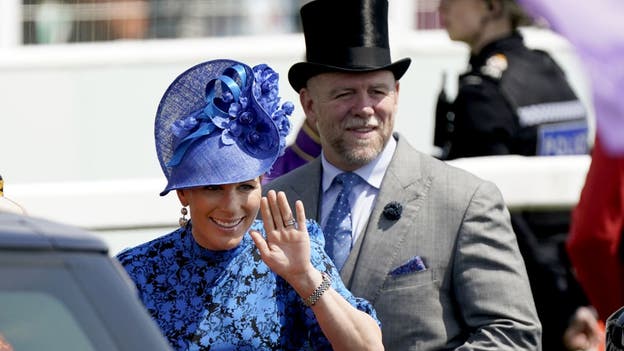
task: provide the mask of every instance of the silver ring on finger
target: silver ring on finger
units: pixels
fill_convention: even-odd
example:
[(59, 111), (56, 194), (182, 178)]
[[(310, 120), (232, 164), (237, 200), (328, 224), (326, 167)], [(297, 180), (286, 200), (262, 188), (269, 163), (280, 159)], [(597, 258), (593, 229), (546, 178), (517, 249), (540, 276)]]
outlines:
[(296, 221), (294, 218), (291, 218), (285, 222), (284, 225), (286, 227), (292, 226), (296, 227), (297, 222)]

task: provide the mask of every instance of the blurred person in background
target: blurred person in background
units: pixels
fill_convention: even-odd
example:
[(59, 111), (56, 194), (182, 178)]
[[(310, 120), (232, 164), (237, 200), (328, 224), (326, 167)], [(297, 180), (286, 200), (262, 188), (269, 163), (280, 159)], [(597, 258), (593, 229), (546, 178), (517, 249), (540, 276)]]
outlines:
[[(161, 197), (174, 189), (183, 208), (179, 229), (151, 241), (123, 251), (116, 256), (136, 285), (140, 298), (175, 350), (203, 349), (228, 350), (383, 350), (380, 327), (370, 302), (354, 297), (345, 287), (335, 267), (323, 249), (324, 239), (318, 224), (307, 220), (301, 201), (290, 207), (284, 194), (271, 191), (262, 198), (261, 178), (285, 147), (285, 139), (290, 129), (289, 117), (294, 107), (290, 102), (282, 103), (278, 95), (278, 74), (265, 64), (252, 67), (232, 60), (213, 60), (192, 67), (176, 78), (166, 91), (158, 107), (155, 124), (155, 138), (158, 158), (168, 183)], [(259, 209), (263, 220), (256, 220)]]
[(64, 8), (73, 13), (73, 27), (69, 39), (72, 42), (84, 42), (118, 40), (129, 39), (143, 39), (147, 38), (150, 20), (149, 16), (150, 6), (149, 0), (75, 0), (71, 1), (65, 0)]
[(227, 1), (209, 0), (149, 0), (151, 8), (150, 16), (152, 20), (150, 24), (150, 38), (194, 38), (216, 36), (252, 35), (282, 33), (288, 33), (296, 31), (297, 23), (293, 17), (295, 0), (231, 0)]
[(269, 173), (263, 177), (263, 185), (274, 179), (311, 161), (320, 155), (321, 149), (320, 139), (316, 125), (306, 118), (303, 123), (298, 132), (295, 141), (287, 147), (285, 153), (277, 159)]
[(561, 68), (546, 52), (527, 48), (517, 26), (529, 23), (529, 19), (514, 0), (442, 0), (440, 4), (441, 19), (451, 40), (465, 43), (469, 46), (470, 52), (468, 71), (460, 76), (456, 99), (452, 102), (440, 101), (436, 123), (436, 145), (444, 148), (443, 159), (454, 159), (462, 157), (515, 154), (528, 156), (584, 154), (588, 152), (588, 128), (585, 108), (570, 86)]
[[(572, 0), (518, 0), (534, 17), (540, 17), (547, 22), (550, 28), (567, 38), (574, 47), (584, 65), (592, 86), (592, 95), (596, 113), (596, 137), (590, 165), (578, 204), (574, 210), (567, 250), (579, 281), (596, 309), (601, 320), (605, 321), (611, 316), (610, 325), (614, 325), (620, 314), (613, 313), (624, 305), (624, 254), (622, 238), (624, 230), (624, 66), (624, 21), (624, 2), (617, 0), (605, 0), (598, 2), (579, 2)], [(608, 340), (608, 350), (621, 349), (622, 321), (620, 319), (618, 333), (610, 335), (616, 339)]]
[[(458, 92), (454, 101), (447, 101), (444, 90), (440, 93), (436, 110), (435, 145), (442, 149), (441, 159), (497, 155), (549, 156), (583, 154), (588, 153), (588, 125), (586, 109), (576, 95), (558, 64), (544, 51), (527, 48), (518, 27), (531, 21), (515, 0), (442, 0), (440, 4), (441, 19), (451, 40), (462, 42), (470, 46), (469, 70), (459, 77)], [(568, 350), (566, 339), (574, 331), (578, 321), (592, 315), (589, 303), (573, 274), (564, 246), (570, 224), (570, 211), (538, 211), (518, 210), (511, 213), (512, 222), (526, 265), (543, 331), (543, 350)]]
[(624, 249), (622, 239), (624, 232), (624, 154), (611, 154), (605, 150), (601, 137), (598, 135), (595, 141), (590, 165), (578, 203), (574, 210), (567, 245), (567, 250), (578, 279), (592, 304), (596, 308), (600, 321), (607, 321), (610, 315), (624, 305)]
[[(579, 280), (593, 304), (597, 308), (599, 316), (604, 320), (620, 307), (624, 305), (624, 243), (621, 238), (624, 233), (624, 152), (608, 151), (603, 140), (604, 136), (598, 134), (595, 141), (591, 162), (578, 203), (574, 210), (570, 235), (567, 242), (567, 249)], [(624, 129), (620, 132), (624, 139)]]
[(125, 39), (142, 39), (147, 38), (149, 29), (149, 20), (150, 5), (149, 0), (109, 0), (111, 4), (108, 10), (111, 16), (110, 25), (110, 35), (112, 40)]
[[(313, 160), (321, 154), (322, 149), (318, 129), (315, 123), (308, 118), (304, 118), (303, 122), (297, 133), (296, 138), (293, 143), (286, 148), (285, 153), (276, 160), (270, 172), (263, 177), (263, 184), (267, 184), (272, 180), (293, 170)], [(301, 0), (302, 5), (309, 1)]]

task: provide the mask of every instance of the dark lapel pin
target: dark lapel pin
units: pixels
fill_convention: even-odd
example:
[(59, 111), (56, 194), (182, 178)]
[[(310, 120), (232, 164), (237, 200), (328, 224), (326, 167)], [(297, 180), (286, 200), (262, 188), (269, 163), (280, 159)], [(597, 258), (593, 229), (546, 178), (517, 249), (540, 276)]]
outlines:
[(383, 214), (387, 219), (392, 220), (397, 220), (401, 217), (402, 211), (403, 209), (401, 204), (395, 201), (393, 201), (384, 206), (383, 213)]

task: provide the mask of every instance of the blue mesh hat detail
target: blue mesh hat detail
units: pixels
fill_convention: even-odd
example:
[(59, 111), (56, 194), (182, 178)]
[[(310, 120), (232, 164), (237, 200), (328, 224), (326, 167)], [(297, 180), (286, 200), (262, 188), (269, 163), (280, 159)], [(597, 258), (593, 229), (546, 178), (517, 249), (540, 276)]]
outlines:
[(158, 107), (155, 123), (155, 140), (159, 163), (168, 182), (166, 187), (159, 195), (164, 196), (171, 190), (201, 186), (234, 183), (250, 180), (270, 171), (275, 160), (283, 154), (286, 144), (285, 139), (291, 128), (289, 117), (295, 108), (291, 102), (280, 103), (278, 92), (278, 74), (265, 63), (252, 68), (242, 63), (230, 60), (212, 60), (194, 66), (177, 77), (164, 94)]

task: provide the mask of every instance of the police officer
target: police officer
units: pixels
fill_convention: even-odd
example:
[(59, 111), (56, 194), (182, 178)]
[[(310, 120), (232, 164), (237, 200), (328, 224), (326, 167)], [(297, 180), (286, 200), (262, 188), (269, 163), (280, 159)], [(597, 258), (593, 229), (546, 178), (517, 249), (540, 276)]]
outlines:
[[(450, 39), (466, 43), (470, 47), (469, 69), (459, 77), (458, 92), (455, 101), (448, 101), (443, 89), (439, 95), (436, 113), (435, 145), (443, 149), (440, 158), (447, 159), (478, 156), (514, 154), (529, 156), (584, 154), (588, 152), (588, 128), (585, 108), (571, 88), (562, 70), (546, 52), (527, 48), (517, 27), (530, 22), (514, 0), (441, 0), (440, 13)], [(543, 328), (543, 350), (564, 350), (576, 347), (563, 337), (573, 335), (575, 318), (586, 317), (589, 313), (579, 313), (579, 309), (587, 308), (587, 300), (572, 274), (563, 246), (569, 227), (570, 211), (543, 212), (515, 211), (512, 215), (512, 222), (527, 268), (538, 312)]]
[(445, 150), (442, 157), (446, 159), (475, 156), (507, 154), (531, 155), (555, 155), (584, 154), (588, 152), (586, 110), (571, 88), (562, 70), (546, 52), (526, 48), (520, 33), (516, 29), (518, 25), (528, 22), (519, 6), (512, 0), (442, 0), (440, 10), (447, 32), (452, 40), (464, 42), (470, 46), (469, 71), (460, 76), (457, 98), (453, 103), (445, 102), (442, 92), (439, 100), (435, 144)]

